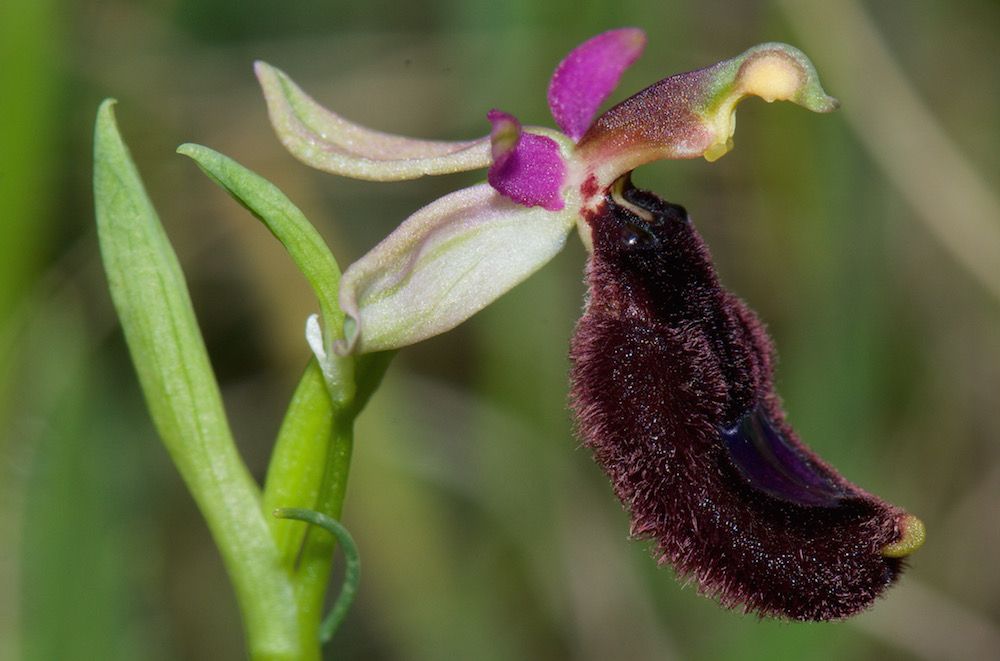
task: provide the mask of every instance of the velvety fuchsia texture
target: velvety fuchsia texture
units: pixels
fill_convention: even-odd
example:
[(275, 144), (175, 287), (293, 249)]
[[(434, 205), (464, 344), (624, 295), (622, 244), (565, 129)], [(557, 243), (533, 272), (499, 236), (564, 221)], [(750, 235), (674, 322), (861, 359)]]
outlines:
[(767, 42), (710, 67), (662, 79), (593, 119), (627, 67), (641, 54), (646, 38), (638, 28), (624, 28), (599, 34), (574, 49), (556, 68), (548, 90), (549, 107), (561, 130), (522, 125), (511, 113), (489, 110), (490, 135), (476, 140), (451, 142), (410, 139), (363, 128), (318, 105), (282, 72), (262, 62), (256, 68), (276, 132), (292, 154), (309, 165), (344, 176), (388, 181), (488, 167), (486, 182), (451, 193), (419, 210), (342, 274), (339, 302), (346, 316), (343, 337), (333, 348), (342, 355), (395, 349), (452, 329), (539, 269), (561, 249), (575, 225), (588, 249), (588, 303), (573, 340), (573, 401), (581, 437), (608, 476), (631, 517), (633, 534), (656, 541), (658, 555), (725, 605), (795, 619), (841, 619), (867, 606), (898, 577), (905, 557), (924, 541), (920, 520), (851, 484), (804, 445), (785, 421), (771, 378), (772, 348), (762, 325), (748, 308), (718, 282), (706, 248), (683, 209), (630, 186), (629, 172), (656, 159), (719, 158), (732, 148), (736, 105), (747, 96), (790, 101), (819, 113), (835, 109), (836, 101), (824, 92), (809, 58), (789, 45)]
[(488, 181), (496, 191), (518, 203), (527, 206), (540, 206), (551, 211), (561, 211), (565, 206), (561, 191), (566, 178), (566, 165), (560, 153), (560, 147), (553, 139), (546, 136), (523, 132), (519, 121), (510, 114), (494, 109), (486, 114), (493, 127), (490, 135), (493, 162), (488, 171)]
[(576, 142), (590, 126), (599, 106), (617, 86), (622, 74), (641, 54), (646, 42), (645, 34), (637, 28), (626, 28), (601, 33), (573, 51), (559, 64), (552, 77), (548, 91), (548, 104), (556, 122), (566, 135)]

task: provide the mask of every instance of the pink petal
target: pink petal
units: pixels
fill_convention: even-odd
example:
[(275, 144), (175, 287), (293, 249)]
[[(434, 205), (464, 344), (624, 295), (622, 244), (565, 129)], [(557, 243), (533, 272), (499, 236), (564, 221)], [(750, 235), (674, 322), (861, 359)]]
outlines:
[(622, 28), (597, 35), (572, 50), (555, 70), (548, 91), (548, 102), (552, 113), (559, 127), (575, 141), (586, 132), (599, 106), (616, 87), (624, 71), (639, 57), (645, 46), (646, 38), (644, 32), (637, 28)]
[(284, 145), (296, 158), (317, 169), (354, 178), (381, 181), (412, 179), (425, 175), (443, 174), (485, 167), (490, 164), (490, 152), (486, 138), (470, 141), (435, 141), (414, 139), (373, 130), (351, 122), (321, 106), (303, 91), (283, 72), (263, 62), (256, 62), (255, 70), (265, 96), (272, 125)]
[(540, 206), (551, 211), (557, 211), (565, 208), (561, 190), (567, 171), (558, 143), (549, 137), (522, 131), (519, 121), (510, 114), (494, 109), (487, 114), (492, 125), (491, 138), (493, 161), (488, 173), (488, 179), (491, 186), (503, 195), (524, 206)]

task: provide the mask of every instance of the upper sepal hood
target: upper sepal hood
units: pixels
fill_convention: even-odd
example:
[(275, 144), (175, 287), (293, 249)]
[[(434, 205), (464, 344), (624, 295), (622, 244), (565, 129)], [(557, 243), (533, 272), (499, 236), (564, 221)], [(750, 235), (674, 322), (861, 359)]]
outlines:
[(719, 284), (706, 248), (683, 209), (622, 183), (587, 219), (592, 228), (593, 252), (588, 270), (589, 302), (572, 343), (572, 401), (582, 439), (611, 478), (616, 492), (632, 515), (632, 534), (656, 540), (661, 558), (725, 604), (768, 615), (804, 620), (826, 620), (847, 617), (866, 607), (897, 578), (903, 567), (900, 557), (913, 551), (924, 538), (919, 520), (850, 483), (805, 446), (786, 422), (771, 382), (771, 343), (754, 313)]
[(766, 43), (752, 47), (740, 55), (705, 68), (668, 77), (635, 94), (598, 117), (579, 141), (578, 157), (588, 165), (600, 188), (606, 187), (620, 176), (647, 162), (663, 159), (682, 159), (702, 156), (711, 161), (718, 159), (732, 147), (736, 105), (747, 96), (758, 96), (767, 101), (788, 100), (815, 112), (829, 112), (838, 107), (838, 102), (823, 91), (812, 63), (800, 50), (782, 43)]

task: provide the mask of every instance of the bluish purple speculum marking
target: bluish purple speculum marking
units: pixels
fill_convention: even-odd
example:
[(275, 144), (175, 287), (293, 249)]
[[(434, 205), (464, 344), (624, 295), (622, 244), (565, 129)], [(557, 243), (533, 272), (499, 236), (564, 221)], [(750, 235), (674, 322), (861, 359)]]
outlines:
[(735, 426), (721, 429), (720, 434), (732, 461), (743, 477), (756, 488), (774, 497), (791, 503), (805, 506), (836, 507), (847, 494), (832, 478), (814, 465), (806, 455), (793, 445), (776, 429), (762, 406), (758, 405), (743, 416)]

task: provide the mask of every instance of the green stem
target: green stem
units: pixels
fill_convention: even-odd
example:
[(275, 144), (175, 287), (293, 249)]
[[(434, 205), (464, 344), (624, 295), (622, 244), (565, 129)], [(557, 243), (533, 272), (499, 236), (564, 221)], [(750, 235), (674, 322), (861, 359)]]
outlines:
[(277, 237), (315, 291), (323, 320), (319, 327), (313, 319), (307, 326), (307, 339), (319, 358), (310, 362), (293, 397), (275, 445), (261, 502), (262, 512), (266, 517), (279, 554), (279, 564), (289, 579), (294, 594), (298, 644), (312, 658), (319, 657), (319, 625), (336, 539), (304, 523), (271, 517), (273, 510), (284, 508), (310, 510), (337, 520), (342, 512), (353, 441), (353, 421), (379, 383), (393, 354), (389, 352), (360, 357), (335, 355), (332, 351), (334, 340), (343, 334), (344, 315), (338, 304), (339, 267), (322, 238), (301, 211), (276, 186), (227, 157), (204, 146), (186, 144), (177, 150), (190, 157), (213, 179), (256, 216)]
[[(336, 544), (336, 539), (313, 527), (306, 532), (297, 568), (293, 578), (299, 618), (299, 630), (302, 644), (310, 643), (315, 645), (319, 640), (319, 629), (327, 586), (332, 568), (332, 557)], [(323, 481), (314, 510), (339, 521), (342, 513), (353, 446), (353, 415), (348, 415), (334, 421), (332, 438), (327, 455)]]
[[(332, 404), (322, 372), (314, 358), (309, 363), (294, 393), (278, 435), (268, 469), (262, 500), (262, 511), (266, 515), (279, 508), (315, 509), (323, 483), (327, 453), (331, 444), (334, 416)], [(268, 516), (271, 531), (282, 557), (282, 564), (290, 574), (294, 572), (308, 527), (306, 523), (290, 519)]]
[[(321, 370), (315, 359), (310, 361), (294, 394), (281, 428), (269, 468), (261, 507), (266, 514), (277, 509), (296, 508), (311, 510), (338, 520), (342, 513), (353, 442), (353, 422), (356, 411), (352, 404), (345, 410), (334, 405)], [(283, 566), (289, 572), (295, 593), (297, 628), (300, 648), (318, 657), (320, 644), (320, 625), (325, 594), (331, 571), (336, 539), (301, 521), (270, 517), (272, 533), (281, 553)]]
[[(392, 357), (392, 353), (363, 356), (352, 376), (353, 399), (330, 388), (315, 360), (310, 361), (296, 390), (281, 428), (269, 468), (261, 508), (267, 513), (286, 508), (299, 508), (314, 511), (336, 520), (340, 519), (343, 509), (353, 444), (353, 421), (380, 381)], [(296, 604), (297, 632), (300, 648), (319, 654), (321, 620), (326, 590), (329, 582), (336, 539), (300, 521), (271, 517), (271, 529), (282, 556), (282, 563), (292, 580)]]

